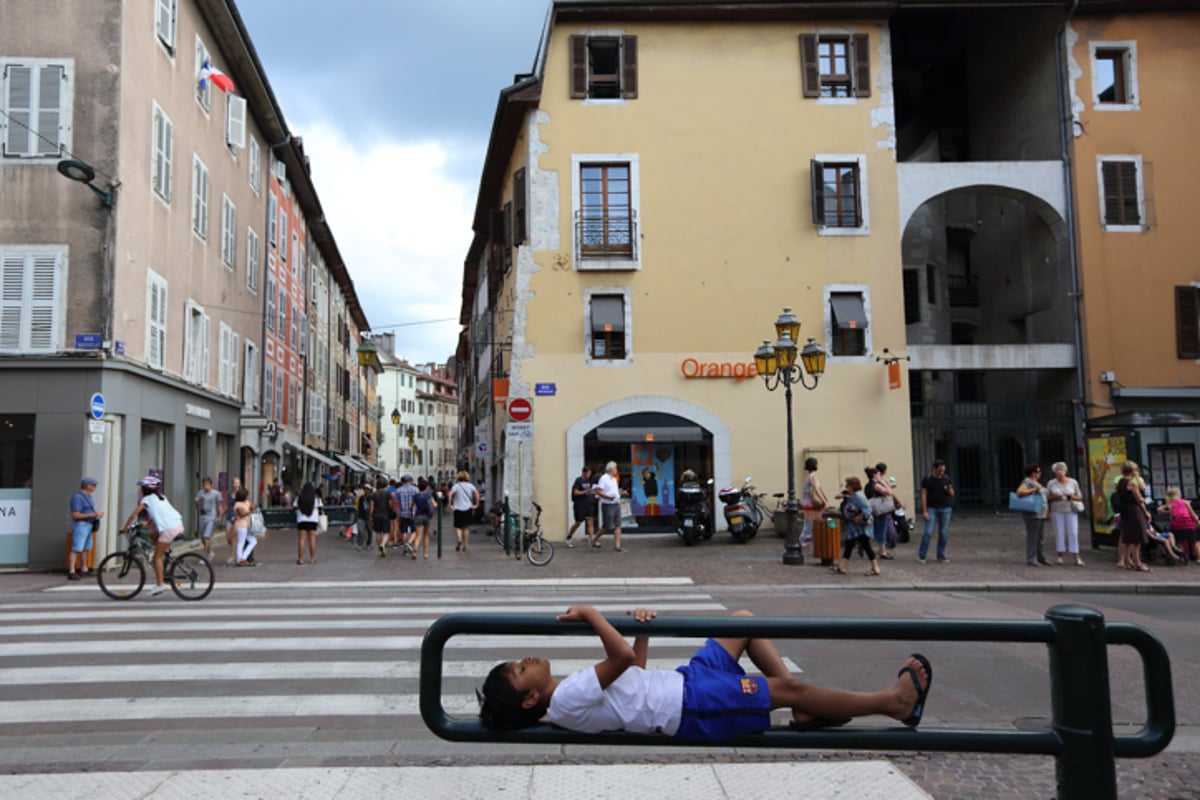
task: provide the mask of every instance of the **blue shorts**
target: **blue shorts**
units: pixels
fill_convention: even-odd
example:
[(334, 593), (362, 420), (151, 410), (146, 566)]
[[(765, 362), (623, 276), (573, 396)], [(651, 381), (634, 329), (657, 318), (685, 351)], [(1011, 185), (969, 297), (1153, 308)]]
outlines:
[(71, 548), (73, 552), (80, 553), (92, 549), (93, 529), (92, 521), (90, 520), (74, 520), (72, 523), (72, 544)]
[(710, 637), (686, 665), (676, 668), (684, 676), (683, 707), (680, 725), (675, 735), (681, 738), (715, 740), (764, 731), (770, 727), (771, 698), (767, 681), (762, 677), (748, 677), (737, 661), (715, 640)]

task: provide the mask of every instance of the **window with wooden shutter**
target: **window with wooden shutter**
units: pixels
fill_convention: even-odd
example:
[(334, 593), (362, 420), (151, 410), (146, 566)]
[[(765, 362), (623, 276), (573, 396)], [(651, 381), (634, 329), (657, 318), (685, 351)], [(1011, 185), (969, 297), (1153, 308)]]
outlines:
[(6, 158), (56, 160), (71, 147), (73, 61), (55, 61), (43, 59), (28, 59), (17, 62), (3, 62), (3, 85), (0, 94), (0, 140), (0, 153)]
[(570, 97), (575, 100), (588, 97), (588, 64), (587, 59), (588, 53), (587, 42), (589, 37), (578, 35), (571, 35), (569, 39), (570, 61), (569, 65), (570, 71), (569, 77)]
[(522, 167), (514, 173), (513, 186), (513, 242), (514, 246), (518, 246), (526, 242), (527, 232), (526, 205), (526, 174), (526, 168)]
[(638, 94), (638, 81), (637, 70), (638, 64), (637, 37), (630, 35), (621, 36), (621, 77), (620, 86), (621, 96), (626, 99), (635, 99)]
[(155, 103), (153, 112), (152, 147), (152, 187), (155, 193), (169, 204), (171, 199), (173, 132), (173, 124), (160, 107)]
[(267, 234), (268, 245), (274, 247), (277, 243), (277, 221), (276, 214), (278, 201), (273, 193), (268, 190), (268, 209), (267, 213), (268, 235)]
[(827, 228), (859, 228), (863, 226), (862, 203), (859, 169), (858, 163), (833, 163), (814, 159), (809, 162), (812, 194), (812, 213), (814, 223)]
[(1140, 185), (1137, 160), (1129, 158), (1115, 159), (1102, 158), (1100, 167), (1103, 208), (1103, 218), (1105, 226), (1141, 226), (1141, 221), (1139, 189)]
[(265, 304), (265, 320), (267, 331), (276, 332), (276, 295), (275, 291), (276, 283), (274, 277), (268, 273), (266, 280)]
[(167, 315), (167, 300), (168, 296), (166, 280), (152, 270), (147, 270), (146, 356), (146, 363), (151, 369), (165, 370), (165, 358), (168, 316)]
[(261, 150), (257, 141), (253, 136), (249, 136), (248, 175), (249, 182), (252, 190), (256, 196), (259, 194), (261, 182)]
[(638, 94), (638, 60), (637, 37), (629, 35), (613, 36), (592, 36), (574, 35), (569, 38), (569, 96), (575, 99), (635, 99)]
[(251, 228), (247, 229), (247, 246), (246, 273), (247, 287), (250, 292), (256, 294), (258, 287), (258, 274), (260, 265), (259, 248), (259, 235)]
[(243, 98), (225, 91), (227, 112), (226, 121), (226, 143), (230, 148), (244, 149), (246, 138), (246, 125), (247, 101)]
[(208, 209), (209, 175), (207, 167), (200, 159), (198, 155), (194, 155), (193, 165), (192, 222), (192, 231), (202, 240), (206, 240), (208, 227)]
[(242, 393), (244, 406), (255, 409), (260, 407), (259, 360), (258, 348), (252, 340), (246, 339), (245, 344), (243, 382)]
[(156, 4), (155, 25), (155, 31), (158, 38), (169, 51), (174, 52), (176, 33), (177, 0), (157, 0)]
[(236, 252), (236, 210), (234, 205), (227, 195), (223, 194), (222, 201), (222, 260), (226, 267), (231, 270), (235, 268)]
[(275, 419), (274, 408), (274, 389), (275, 385), (274, 376), (274, 365), (267, 360), (263, 368), (263, 372), (264, 376), (262, 386), (262, 411), (264, 416), (269, 419)]
[(0, 352), (21, 353), (48, 353), (61, 351), (64, 325), (63, 292), (63, 270), (65, 266), (65, 248), (53, 247), (41, 247), (31, 252), (27, 250), (0, 251)]
[(843, 35), (803, 34), (799, 36), (802, 76), (802, 95), (807, 98), (839, 98), (868, 97), (871, 93), (869, 34)]
[(589, 355), (596, 360), (623, 360), (627, 357), (625, 314), (625, 299), (623, 295), (610, 295), (596, 294), (589, 297), (589, 316), (590, 330)]
[(1190, 286), (1176, 286), (1175, 290), (1177, 357), (1181, 359), (1200, 359), (1200, 287)]

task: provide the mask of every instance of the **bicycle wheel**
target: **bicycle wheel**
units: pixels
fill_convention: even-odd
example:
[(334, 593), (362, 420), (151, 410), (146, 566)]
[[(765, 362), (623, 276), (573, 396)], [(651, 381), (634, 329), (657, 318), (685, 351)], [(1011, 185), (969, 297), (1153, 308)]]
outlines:
[(145, 580), (145, 568), (141, 561), (125, 552), (118, 552), (106, 556), (100, 563), (96, 570), (98, 584), (104, 594), (113, 600), (130, 600), (142, 590)]
[(531, 538), (526, 555), (530, 563), (536, 566), (544, 566), (550, 562), (554, 554), (553, 545), (539, 534)]
[(181, 599), (187, 601), (195, 601), (203, 599), (211, 592), (214, 582), (214, 575), (211, 564), (208, 559), (197, 553), (186, 553), (172, 561), (165, 577), (175, 594)]

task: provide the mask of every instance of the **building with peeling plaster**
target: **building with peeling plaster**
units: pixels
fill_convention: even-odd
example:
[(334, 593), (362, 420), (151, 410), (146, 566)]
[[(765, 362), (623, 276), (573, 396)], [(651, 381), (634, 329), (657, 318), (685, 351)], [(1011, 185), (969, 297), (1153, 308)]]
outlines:
[[(934, 457), (949, 461), (961, 505), (999, 509), (1027, 463), (1065, 460), (1083, 477), (1085, 421), (1100, 408), (1088, 374), (1092, 311), (1082, 302), (1093, 247), (1081, 222), (1084, 182), (1098, 204), (1094, 156), (1083, 174), (1077, 167), (1080, 64), (1089, 50), (1076, 31), (1106, 16), (1164, 25), (1164, 8), (1194, 8), (1196, 2), (1036, 1), (1019, 9), (997, 2), (553, 2), (535, 66), (500, 94), (464, 272), (460, 386), (464, 441), (473, 471), (526, 507), (531, 496), (546, 506), (550, 531), (568, 518), (568, 485), (582, 464), (616, 460), (628, 478), (640, 526), (656, 524), (638, 503), (644, 468), (660, 474), (664, 488), (686, 467), (725, 485), (750, 474), (764, 491), (785, 488), (784, 400), (744, 373), (782, 306), (789, 306), (831, 355), (819, 389), (796, 395), (797, 466), (814, 454), (827, 484), (886, 460), (908, 497)], [(532, 443), (507, 442), (505, 403), (516, 396), (533, 400)], [(891, 388), (881, 358), (902, 357), (901, 389)]]

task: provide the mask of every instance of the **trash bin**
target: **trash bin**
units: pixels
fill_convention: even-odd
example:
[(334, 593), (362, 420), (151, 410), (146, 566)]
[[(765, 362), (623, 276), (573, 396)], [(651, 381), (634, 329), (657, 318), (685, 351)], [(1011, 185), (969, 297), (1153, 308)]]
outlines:
[(841, 520), (839, 516), (825, 516), (818, 522), (814, 522), (813, 531), (813, 552), (814, 558), (819, 559), (823, 566), (831, 566), (840, 555), (841, 547)]

